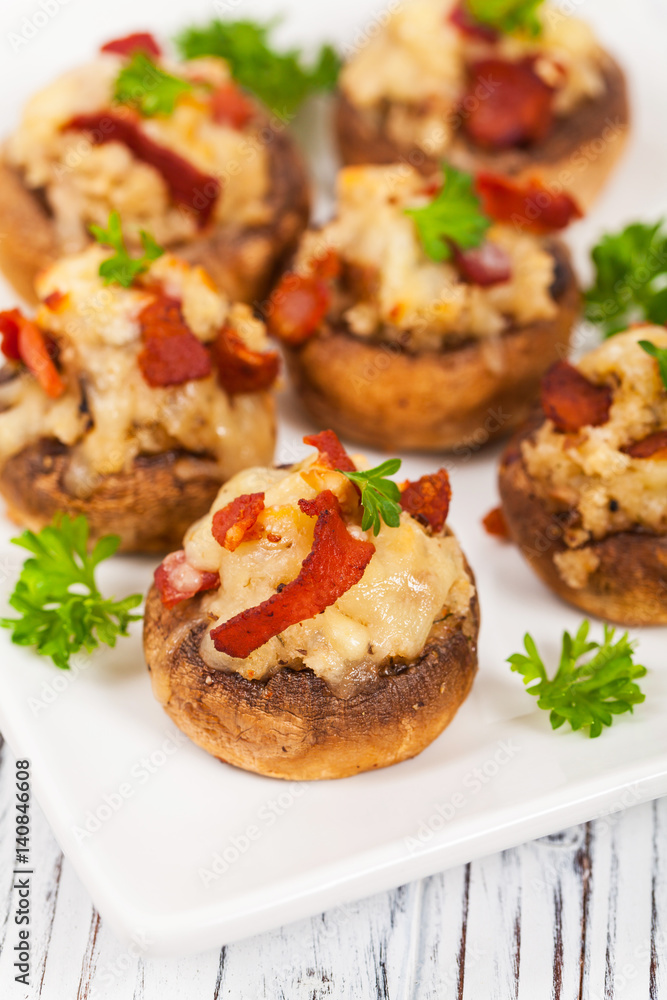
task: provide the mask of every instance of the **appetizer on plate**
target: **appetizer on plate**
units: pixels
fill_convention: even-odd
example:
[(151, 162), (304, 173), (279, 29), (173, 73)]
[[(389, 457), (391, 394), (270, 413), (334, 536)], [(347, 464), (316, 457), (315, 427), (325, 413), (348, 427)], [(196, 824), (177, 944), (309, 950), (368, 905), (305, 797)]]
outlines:
[(538, 0), (499, 3), (494, 0), (406, 0), (388, 14), (382, 26), (351, 58), (341, 73), (337, 125), (340, 148), (345, 163), (384, 163), (402, 160), (428, 172), (443, 157), (459, 168), (474, 171), (489, 170), (513, 177), (520, 187), (536, 171), (552, 191), (574, 190), (582, 208), (589, 207), (622, 152), (628, 132), (629, 115), (625, 79), (620, 67), (600, 46), (586, 23)]
[(451, 494), (445, 470), (400, 487), (385, 477), (397, 471), (401, 461), (392, 459), (374, 470), (359, 471), (331, 430), (304, 438), (318, 453), (290, 467), (249, 469), (223, 486), (210, 512), (187, 532), (183, 550), (170, 554), (158, 568), (145, 610), (144, 645), (155, 695), (175, 723), (195, 742), (223, 761), (269, 776), (292, 779), (337, 778), (389, 765), (419, 754), (446, 727), (469, 692), (477, 667), (478, 608), (473, 576), (457, 541), (445, 523)]
[(93, 539), (112, 531), (121, 536), (123, 550), (164, 551), (180, 543), (185, 528), (208, 509), (222, 483), (245, 467), (271, 460), (274, 446), (274, 409), (270, 388), (278, 373), (278, 355), (267, 349), (265, 329), (246, 304), (231, 304), (201, 267), (194, 267), (160, 250), (144, 232), (145, 257), (133, 259), (124, 249), (118, 218), (112, 216), (108, 232), (97, 234), (116, 247), (115, 257), (98, 245), (58, 262), (40, 276), (36, 287), (41, 302), (33, 320), (17, 309), (0, 313), (0, 329), (5, 365), (0, 372), (0, 490), (15, 521), (37, 531), (59, 511), (87, 515)]
[(542, 410), (511, 442), (503, 458), (500, 471), (501, 506), (512, 537), (539, 576), (564, 600), (604, 619), (628, 625), (667, 624), (667, 332), (664, 327), (641, 325), (611, 338), (583, 358), (576, 366), (561, 361), (543, 378)]
[[(536, 222), (515, 223), (513, 198), (502, 198), (478, 181), (476, 191), (470, 176), (447, 166), (442, 175), (425, 178), (409, 166), (346, 167), (339, 175), (337, 215), (322, 230), (308, 232), (300, 244), (294, 272), (285, 274), (271, 297), (266, 321), (285, 346), (288, 365), (304, 404), (320, 426), (330, 426), (351, 439), (377, 448), (436, 450), (478, 445), (510, 430), (526, 416), (539, 387), (539, 379), (552, 362), (567, 353), (572, 326), (579, 309), (579, 292), (566, 247), (546, 232), (566, 224), (571, 215), (572, 201), (564, 194)], [(485, 208), (505, 222), (494, 223)]]
[(131, 248), (139, 247), (139, 230), (148, 229), (161, 245), (206, 268), (213, 280), (233, 298), (248, 301), (265, 295), (309, 219), (309, 192), (303, 164), (284, 123), (236, 85), (224, 60), (212, 57), (175, 62), (163, 56), (153, 36), (141, 34), (107, 43), (94, 61), (66, 74), (32, 97), (15, 132), (6, 140), (0, 161), (0, 210), (5, 238), (0, 244), (0, 265), (22, 296), (31, 299), (34, 276), (64, 254), (78, 253), (88, 244), (90, 224), (104, 225), (112, 210), (122, 214)]

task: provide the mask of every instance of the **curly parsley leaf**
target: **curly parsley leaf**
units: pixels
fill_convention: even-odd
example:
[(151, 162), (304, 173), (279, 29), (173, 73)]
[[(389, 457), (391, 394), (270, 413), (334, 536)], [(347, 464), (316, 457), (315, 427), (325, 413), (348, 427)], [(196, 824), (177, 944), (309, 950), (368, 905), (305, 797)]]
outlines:
[[(604, 726), (612, 726), (613, 716), (633, 711), (633, 706), (644, 701), (645, 697), (635, 681), (647, 674), (646, 667), (634, 663), (636, 643), (629, 640), (627, 632), (616, 640), (616, 630), (605, 625), (603, 642), (588, 641), (590, 622), (584, 621), (573, 638), (566, 630), (563, 637), (560, 663), (555, 676), (550, 680), (532, 637), (526, 633), (524, 643), (527, 655), (518, 653), (507, 658), (513, 670), (522, 675), (528, 693), (537, 697), (539, 708), (549, 711), (552, 728), (557, 730), (567, 721), (573, 730), (588, 728), (590, 738), (599, 737)], [(595, 654), (584, 662), (579, 662), (589, 653)]]
[(361, 489), (361, 502), (364, 510), (361, 529), (366, 530), (372, 526), (374, 535), (379, 535), (382, 520), (390, 527), (398, 527), (400, 523), (401, 506), (400, 501), (400, 490), (397, 483), (385, 477), (396, 474), (401, 465), (401, 459), (391, 459), (368, 471), (350, 472), (346, 471), (342, 473)]
[(135, 594), (118, 601), (102, 597), (95, 580), (95, 570), (99, 563), (113, 555), (120, 544), (119, 536), (108, 535), (99, 539), (90, 552), (88, 543), (89, 529), (87, 519), (82, 516), (72, 519), (67, 515), (57, 516), (53, 522), (38, 533), (27, 531), (11, 541), (33, 554), (25, 563), (9, 602), (21, 617), (0, 619), (0, 627), (12, 630), (12, 641), (18, 645), (35, 646), (39, 654), (51, 657), (55, 665), (62, 669), (69, 669), (71, 656), (83, 649), (90, 652), (103, 643), (113, 647), (118, 635), (127, 636), (129, 624), (142, 618), (130, 612), (142, 602), (142, 594)]
[(407, 209), (406, 213), (414, 220), (424, 251), (433, 260), (439, 262), (449, 259), (452, 255), (452, 242), (464, 251), (480, 246), (492, 222), (482, 211), (479, 198), (473, 188), (473, 178), (471, 174), (460, 171), (446, 164), (443, 168), (444, 185), (429, 205), (418, 209)]
[(173, 112), (178, 98), (191, 89), (193, 85), (188, 81), (174, 76), (164, 71), (142, 51), (135, 51), (130, 60), (120, 71), (115, 83), (114, 101), (133, 107), (144, 117), (151, 117), (159, 114), (170, 116)]
[(223, 58), (228, 62), (233, 77), (240, 85), (253, 93), (268, 107), (288, 117), (292, 116), (304, 99), (313, 93), (330, 90), (335, 86), (340, 68), (340, 58), (329, 44), (322, 47), (314, 64), (310, 67), (303, 65), (301, 53), (295, 49), (279, 53), (271, 47), (269, 40), (274, 23), (262, 24), (249, 21), (224, 21), (217, 19), (205, 26), (186, 29), (176, 39), (176, 44), (183, 58), (192, 59), (204, 56), (215, 56)]
[(545, 0), (467, 0), (466, 6), (473, 19), (498, 31), (507, 34), (519, 32), (534, 37), (540, 36), (542, 29), (542, 23), (537, 12)]
[(659, 347), (650, 341), (642, 340), (638, 344), (645, 352), (657, 360), (661, 378), (666, 390), (667, 388), (667, 349)]
[(111, 212), (107, 229), (94, 225), (90, 225), (90, 230), (96, 241), (101, 244), (111, 246), (116, 252), (113, 256), (102, 262), (99, 269), (99, 275), (105, 279), (105, 284), (117, 283), (126, 288), (130, 288), (138, 275), (146, 271), (152, 262), (162, 256), (164, 251), (147, 232), (140, 230), (140, 236), (144, 252), (142, 256), (134, 259), (125, 248), (120, 217), (118, 212)]
[(663, 219), (653, 225), (634, 223), (616, 233), (605, 235), (591, 253), (595, 271), (595, 283), (585, 292), (585, 316), (591, 322), (601, 327), (607, 337), (626, 329), (633, 322), (648, 321), (660, 325), (667, 322), (667, 235), (663, 231)]

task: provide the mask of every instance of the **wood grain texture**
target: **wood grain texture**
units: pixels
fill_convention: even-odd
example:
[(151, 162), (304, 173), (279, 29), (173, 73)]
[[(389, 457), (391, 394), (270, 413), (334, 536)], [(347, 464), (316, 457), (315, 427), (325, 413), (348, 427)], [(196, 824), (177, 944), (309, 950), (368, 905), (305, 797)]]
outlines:
[(187, 959), (144, 959), (140, 940), (130, 949), (116, 940), (95, 911), (86, 892), (59, 849), (37, 804), (33, 801), (33, 922), (32, 985), (27, 992), (14, 983), (12, 947), (16, 940), (12, 897), (14, 758), (0, 738), (0, 996), (5, 1000), (260, 1000), (554, 1000), (667, 1000), (667, 799), (626, 807), (642, 800), (638, 790), (630, 790), (612, 815), (564, 832), (236, 944)]

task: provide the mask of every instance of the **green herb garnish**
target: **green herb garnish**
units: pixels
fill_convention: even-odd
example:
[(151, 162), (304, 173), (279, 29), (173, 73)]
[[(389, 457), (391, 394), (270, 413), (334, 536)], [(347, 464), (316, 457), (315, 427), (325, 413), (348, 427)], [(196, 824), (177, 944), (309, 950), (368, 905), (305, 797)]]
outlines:
[(160, 69), (143, 51), (135, 51), (130, 60), (120, 71), (115, 84), (114, 98), (117, 102), (134, 107), (144, 117), (159, 115), (172, 115), (179, 96), (192, 89), (193, 84), (188, 81), (171, 75)]
[(115, 553), (120, 543), (119, 536), (108, 535), (98, 540), (90, 554), (88, 550), (89, 527), (86, 518), (82, 516), (72, 519), (67, 515), (57, 516), (51, 525), (36, 533), (28, 530), (11, 541), (34, 555), (26, 560), (9, 603), (22, 617), (13, 619), (0, 619), (0, 626), (12, 630), (12, 641), (18, 645), (35, 646), (39, 654), (51, 657), (56, 666), (68, 670), (71, 656), (83, 649), (90, 652), (102, 643), (114, 647), (118, 635), (128, 635), (128, 624), (142, 617), (129, 613), (142, 602), (142, 595), (136, 593), (119, 601), (103, 598), (95, 582), (95, 570), (98, 564)]
[(542, 33), (542, 23), (538, 15), (538, 11), (544, 0), (466, 0), (466, 6), (473, 19), (498, 31), (507, 34), (518, 32), (526, 33), (534, 38)]
[(443, 165), (444, 185), (429, 205), (418, 209), (407, 209), (406, 214), (413, 218), (424, 250), (431, 259), (440, 262), (452, 257), (452, 242), (464, 251), (476, 247), (482, 243), (485, 235), (491, 225), (491, 220), (482, 212), (479, 198), (473, 189), (473, 178), (471, 174), (460, 171), (448, 165)]
[(164, 251), (146, 231), (140, 229), (140, 237), (144, 251), (143, 255), (137, 258), (131, 257), (125, 246), (119, 212), (112, 212), (109, 217), (107, 231), (95, 225), (90, 225), (90, 231), (98, 243), (112, 247), (116, 251), (115, 255), (102, 262), (99, 269), (99, 275), (105, 279), (105, 284), (117, 283), (126, 288), (130, 287), (138, 275), (146, 271), (152, 262), (162, 256)]
[(633, 322), (647, 321), (660, 325), (667, 322), (667, 235), (662, 231), (663, 219), (651, 226), (636, 222), (616, 233), (605, 235), (591, 253), (596, 272), (595, 283), (585, 292), (586, 318), (603, 329), (607, 337), (625, 329)]
[[(528, 693), (538, 697), (538, 708), (550, 711), (551, 728), (556, 729), (568, 721), (573, 730), (588, 728), (590, 737), (595, 738), (601, 734), (603, 726), (612, 726), (613, 716), (633, 711), (633, 706), (646, 700), (635, 680), (646, 675), (646, 667), (633, 663), (636, 643), (629, 640), (627, 632), (616, 641), (616, 630), (605, 625), (603, 643), (587, 641), (590, 626), (588, 621), (583, 621), (574, 639), (566, 630), (563, 637), (561, 660), (555, 677), (550, 681), (533, 639), (528, 633), (523, 640), (528, 655), (515, 654), (508, 658), (513, 670), (521, 674), (526, 685), (537, 682), (527, 689)], [(595, 650), (594, 656), (584, 663), (579, 663), (582, 657)]]
[(223, 21), (216, 19), (206, 26), (188, 28), (175, 39), (183, 59), (192, 59), (204, 56), (217, 56), (225, 59), (229, 64), (232, 75), (241, 86), (254, 93), (268, 107), (286, 117), (291, 117), (305, 98), (315, 92), (331, 90), (335, 86), (340, 68), (340, 61), (334, 49), (328, 45), (322, 47), (315, 63), (311, 68), (303, 65), (301, 53), (295, 49), (280, 53), (273, 50), (268, 40), (275, 23), (262, 24), (246, 21)]
[(667, 349), (659, 347), (650, 341), (643, 340), (638, 342), (640, 347), (648, 354), (657, 360), (661, 378), (666, 390), (667, 388)]
[(395, 482), (384, 477), (396, 474), (401, 465), (401, 459), (391, 459), (368, 471), (352, 472), (338, 470), (361, 489), (361, 502), (364, 510), (361, 529), (366, 530), (373, 525), (373, 535), (378, 536), (382, 520), (390, 527), (398, 527), (400, 523), (401, 506), (400, 501), (400, 489)]

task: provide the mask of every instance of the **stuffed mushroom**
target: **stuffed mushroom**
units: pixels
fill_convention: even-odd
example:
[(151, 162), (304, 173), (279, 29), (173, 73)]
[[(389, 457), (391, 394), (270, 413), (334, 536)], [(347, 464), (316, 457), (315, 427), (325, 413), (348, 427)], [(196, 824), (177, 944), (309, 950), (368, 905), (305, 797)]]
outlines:
[(614, 336), (573, 365), (561, 361), (544, 377), (541, 409), (510, 444), (501, 462), (500, 477), (501, 508), (511, 536), (538, 575), (564, 600), (602, 618), (625, 625), (667, 625), (667, 333), (663, 327), (645, 325)]
[(337, 125), (340, 149), (345, 163), (387, 163), (401, 160), (428, 172), (443, 158), (459, 168), (477, 172), (488, 170), (511, 177), (520, 190), (536, 172), (551, 192), (573, 191), (581, 208), (588, 208), (605, 182), (625, 146), (629, 125), (627, 90), (623, 72), (583, 21), (542, 2), (500, 4), (482, 0), (408, 0), (389, 11), (378, 30), (354, 52), (341, 73)]
[(31, 300), (35, 275), (62, 255), (80, 252), (90, 241), (89, 225), (103, 225), (112, 210), (122, 214), (131, 248), (139, 247), (141, 229), (149, 230), (161, 245), (206, 268), (216, 283), (233, 298), (248, 301), (263, 297), (308, 221), (309, 195), (304, 166), (285, 125), (235, 84), (224, 60), (211, 57), (176, 63), (163, 55), (153, 36), (138, 33), (106, 44), (95, 60), (55, 80), (31, 99), (16, 130), (6, 140), (0, 159), (0, 210), (5, 238), (0, 244), (0, 266), (22, 295)]
[(506, 221), (494, 222), (485, 210), (486, 199), (468, 175), (448, 167), (444, 176), (425, 178), (408, 166), (346, 167), (339, 176), (337, 216), (321, 230), (307, 233), (299, 248), (294, 271), (285, 275), (271, 296), (266, 321), (285, 346), (286, 359), (300, 398), (319, 426), (329, 426), (352, 440), (380, 448), (436, 451), (477, 445), (507, 432), (526, 416), (543, 374), (552, 361), (567, 354), (572, 327), (579, 308), (579, 292), (566, 247), (545, 232), (545, 221), (523, 228), (510, 224), (512, 205), (490, 201), (490, 210)]
[[(450, 492), (445, 470), (402, 486), (381, 478), (382, 469), (362, 471), (345, 451), (333, 432), (327, 431), (303, 439), (317, 448), (316, 454), (290, 467), (251, 469), (233, 478), (221, 489), (210, 512), (185, 534), (184, 549), (169, 555), (158, 569), (145, 609), (144, 646), (155, 695), (175, 723), (196, 743), (224, 762), (270, 776), (295, 780), (343, 777), (396, 763), (419, 753), (441, 733), (468, 694), (476, 672), (479, 616), (474, 579), (458, 543), (446, 524)], [(369, 484), (381, 492), (385, 501), (370, 514)]]
[[(120, 535), (125, 551), (166, 551), (180, 540), (187, 526), (208, 509), (222, 482), (248, 466), (271, 461), (274, 444), (274, 407), (270, 389), (278, 373), (279, 358), (268, 346), (264, 327), (245, 304), (231, 303), (201, 267), (192, 266), (168, 254), (142, 264), (95, 246), (53, 265), (36, 282), (40, 305), (32, 320), (16, 309), (0, 313), (0, 328), (5, 364), (0, 373), (0, 489), (12, 520), (38, 531), (59, 511), (86, 515), (94, 538), (112, 531)], [(107, 284), (110, 264), (126, 282)], [(126, 269), (142, 271), (130, 279)]]

